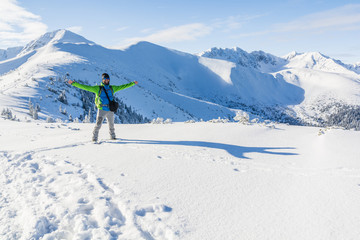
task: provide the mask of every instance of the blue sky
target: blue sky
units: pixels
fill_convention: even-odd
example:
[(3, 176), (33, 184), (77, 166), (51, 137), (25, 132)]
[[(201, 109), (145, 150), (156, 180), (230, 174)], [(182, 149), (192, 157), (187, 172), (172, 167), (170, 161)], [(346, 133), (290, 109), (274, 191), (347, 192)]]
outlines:
[(249, 52), (256, 50), (261, 50), (278, 56), (282, 56), (292, 51), (302, 52), (317, 51), (346, 63), (360, 62), (360, 0), (271, 0), (246, 0), (197, 0), (101, 0), (0, 0), (0, 49), (14, 46), (23, 45), (46, 32), (61, 29), (69, 29), (103, 46), (111, 48), (121, 48), (142, 40), (189, 53), (196, 53), (204, 51), (212, 47), (221, 47), (225, 48), (239, 47)]

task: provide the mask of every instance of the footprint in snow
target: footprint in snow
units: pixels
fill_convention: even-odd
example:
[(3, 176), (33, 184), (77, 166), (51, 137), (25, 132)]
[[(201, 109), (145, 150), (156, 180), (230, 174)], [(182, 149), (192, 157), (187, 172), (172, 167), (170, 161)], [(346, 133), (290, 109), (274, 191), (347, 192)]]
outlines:
[(166, 205), (161, 204), (159, 205), (153, 205), (145, 207), (139, 208), (134, 211), (134, 217), (135, 224), (140, 232), (141, 232), (143, 237), (147, 239), (175, 239), (179, 238), (179, 232), (171, 228), (171, 226), (167, 225), (168, 220), (171, 219), (173, 209)]
[(171, 212), (172, 210), (172, 208), (165, 205), (159, 205), (157, 206), (151, 206), (143, 208), (140, 209), (135, 211), (136, 216), (145, 217), (147, 213), (165, 212)]

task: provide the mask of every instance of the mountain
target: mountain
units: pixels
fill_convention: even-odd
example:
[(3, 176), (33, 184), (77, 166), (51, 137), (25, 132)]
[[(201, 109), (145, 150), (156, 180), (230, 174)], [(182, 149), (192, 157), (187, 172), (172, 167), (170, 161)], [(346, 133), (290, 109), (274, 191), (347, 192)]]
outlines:
[(60, 30), (53, 32), (49, 32), (43, 35), (39, 38), (35, 40), (32, 41), (23, 48), (19, 55), (24, 55), (47, 45), (55, 45), (61, 43), (79, 44), (83, 44), (94, 45), (95, 43), (86, 39), (85, 38), (70, 31), (64, 30)]
[(260, 51), (249, 53), (239, 48), (229, 49), (214, 48), (198, 55), (189, 54), (146, 42), (140, 42), (123, 50), (108, 49), (67, 30), (58, 30), (44, 35), (28, 44), (14, 57), (0, 62), (0, 102), (2, 107), (11, 109), (18, 119), (30, 118), (28, 110), (35, 107), (41, 110), (38, 116), (41, 121), (50, 118), (63, 120), (78, 118), (83, 121), (86, 115), (93, 118), (96, 112), (93, 103), (93, 95), (70, 86), (65, 82), (69, 79), (91, 85), (100, 84), (102, 72), (110, 73), (111, 84), (118, 85), (137, 80), (139, 85), (120, 92), (116, 95), (121, 105), (116, 121), (133, 123), (138, 122), (145, 122), (157, 117), (170, 118), (174, 121), (199, 120), (208, 120), (220, 117), (232, 119), (239, 112), (252, 118), (267, 119), (294, 124), (327, 124), (331, 114), (336, 114), (345, 106), (352, 109), (359, 105), (359, 74), (340, 62), (318, 53), (290, 54), (282, 58)]
[(5, 50), (1, 49), (0, 50), (0, 61), (2, 61), (13, 58), (14, 57), (20, 53), (20, 51), (24, 48), (22, 47), (11, 47), (13, 48), (9, 48)]
[(277, 79), (281, 79), (288, 83), (301, 88), (304, 92), (304, 99), (298, 104), (290, 104), (286, 106), (288, 111), (296, 118), (300, 118), (302, 123), (306, 124), (321, 125), (340, 125), (360, 129), (360, 99), (359, 95), (360, 87), (360, 76), (356, 67), (345, 64), (338, 60), (333, 59), (318, 52), (299, 53), (293, 52), (281, 58), (259, 51), (248, 53), (238, 48), (230, 49), (222, 49), (214, 48), (199, 54), (203, 56), (230, 61), (242, 66), (273, 75)]
[(360, 74), (360, 61), (359, 63), (349, 65), (349, 64), (345, 66), (348, 68), (348, 69), (357, 73)]
[(264, 52), (262, 51), (256, 51), (249, 53), (245, 51), (238, 47), (230, 49), (226, 48), (226, 49), (214, 47), (204, 52), (199, 54), (199, 56), (210, 58), (219, 59), (228, 61), (233, 62), (244, 67), (251, 68), (264, 72), (271, 71), (268, 69), (274, 70), (279, 66), (285, 64), (286, 60)]

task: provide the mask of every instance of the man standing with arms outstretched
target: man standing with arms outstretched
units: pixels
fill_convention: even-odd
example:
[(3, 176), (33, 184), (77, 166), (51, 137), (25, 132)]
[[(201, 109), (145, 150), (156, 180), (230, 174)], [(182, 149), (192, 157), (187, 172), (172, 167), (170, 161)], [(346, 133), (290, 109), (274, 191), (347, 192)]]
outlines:
[(126, 84), (118, 86), (110, 85), (110, 76), (106, 73), (102, 73), (102, 82), (100, 86), (90, 86), (81, 84), (71, 80), (68, 81), (69, 84), (78, 88), (95, 93), (96, 95), (95, 99), (95, 103), (98, 109), (96, 120), (96, 124), (94, 128), (93, 133), (92, 141), (97, 142), (98, 138), (99, 131), (104, 120), (106, 117), (109, 125), (109, 131), (111, 139), (116, 139), (114, 124), (114, 112), (110, 110), (110, 101), (114, 101), (114, 93), (121, 90), (126, 89), (139, 83), (136, 81)]

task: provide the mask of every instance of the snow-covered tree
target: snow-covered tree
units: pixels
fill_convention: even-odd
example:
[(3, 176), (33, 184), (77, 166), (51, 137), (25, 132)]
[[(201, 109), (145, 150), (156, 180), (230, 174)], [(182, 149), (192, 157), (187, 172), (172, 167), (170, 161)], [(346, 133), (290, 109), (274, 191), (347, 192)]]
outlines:
[(33, 116), (34, 108), (34, 106), (30, 98), (29, 99), (28, 105), (29, 107), (29, 115), (32, 116)]
[(37, 104), (35, 108), (30, 98), (29, 100), (29, 114), (34, 120), (38, 120), (38, 112), (40, 108), (41, 107)]
[(235, 117), (233, 119), (237, 122), (241, 123), (242, 124), (249, 124), (250, 118), (249, 120), (249, 115), (243, 112), (237, 112)]
[(51, 117), (47, 117), (46, 122), (49, 123), (53, 123), (56, 121)]
[(63, 103), (65, 104), (69, 104), (68, 103), (65, 90), (61, 91), (61, 92), (59, 96), (58, 95), (58, 100)]
[(59, 112), (65, 115), (67, 115), (67, 111), (66, 108), (62, 109), (62, 105), (60, 103), (59, 108)]
[(16, 119), (16, 115), (13, 115), (12, 111), (8, 108), (4, 109), (3, 109), (1, 113), (1, 117), (2, 115), (5, 119), (14, 120)]
[(38, 118), (38, 112), (36, 108), (35, 108), (33, 112), (33, 115), (32, 116), (34, 120), (38, 120), (39, 116)]

